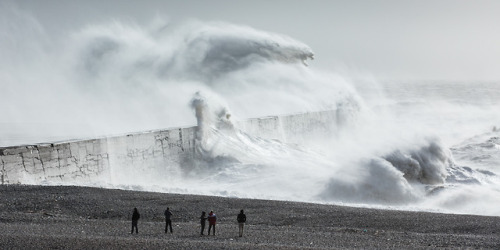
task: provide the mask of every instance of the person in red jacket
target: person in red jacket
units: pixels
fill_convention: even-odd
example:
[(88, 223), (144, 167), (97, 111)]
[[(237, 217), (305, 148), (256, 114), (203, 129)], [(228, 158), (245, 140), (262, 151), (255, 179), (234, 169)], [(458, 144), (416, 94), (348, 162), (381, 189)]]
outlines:
[(209, 225), (208, 234), (209, 236), (210, 234), (210, 232), (213, 227), (213, 235), (215, 235), (216, 216), (216, 214), (212, 211), (211, 210), (208, 216)]

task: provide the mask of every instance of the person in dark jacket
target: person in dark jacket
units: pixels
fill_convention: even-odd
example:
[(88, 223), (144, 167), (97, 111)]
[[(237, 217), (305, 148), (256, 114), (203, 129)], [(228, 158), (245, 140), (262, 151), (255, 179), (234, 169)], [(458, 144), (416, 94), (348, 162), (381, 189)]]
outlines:
[(138, 221), (140, 217), (140, 215), (137, 209), (138, 208), (134, 208), (132, 218), (132, 229), (131, 234), (133, 234), (134, 230), (134, 228), (135, 226), (136, 234), (138, 234)]
[(244, 214), (244, 210), (241, 210), (237, 217), (237, 221), (239, 225), (239, 237), (242, 237), (243, 233), (244, 223), (245, 225), (246, 219), (246, 215)]
[(201, 235), (204, 235), (204, 231), (206, 223), (207, 218), (206, 216), (206, 212), (204, 211), (203, 210), (200, 218), (201, 228)]
[(211, 211), (208, 216), (208, 217), (209, 224), (208, 235), (210, 235), (210, 232), (213, 227), (213, 235), (215, 235), (216, 216), (216, 214), (212, 211)]
[(169, 211), (169, 207), (168, 206), (164, 213), (166, 221), (165, 232), (166, 233), (168, 233), (168, 228), (170, 228), (170, 232), (173, 233), (172, 229), (172, 225), (171, 218), (172, 214), (170, 210)]

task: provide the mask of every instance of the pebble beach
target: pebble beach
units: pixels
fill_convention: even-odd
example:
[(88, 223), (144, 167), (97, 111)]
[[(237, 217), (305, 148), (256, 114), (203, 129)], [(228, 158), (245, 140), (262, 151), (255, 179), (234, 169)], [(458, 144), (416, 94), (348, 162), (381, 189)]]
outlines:
[[(192, 249), (348, 249), (364, 248), (424, 249), (447, 248), (500, 249), (500, 217), (387, 210), (293, 202), (160, 193), (73, 186), (0, 185), (0, 246), (4, 249)], [(214, 210), (217, 216), (216, 235), (200, 235), (200, 212)], [(241, 209), (245, 210), (247, 220), (243, 237), (238, 237), (237, 215)], [(139, 234), (130, 234), (133, 207), (138, 207), (141, 217), (138, 224)], [(164, 233), (165, 221), (163, 213), (168, 206), (172, 212), (173, 233)]]

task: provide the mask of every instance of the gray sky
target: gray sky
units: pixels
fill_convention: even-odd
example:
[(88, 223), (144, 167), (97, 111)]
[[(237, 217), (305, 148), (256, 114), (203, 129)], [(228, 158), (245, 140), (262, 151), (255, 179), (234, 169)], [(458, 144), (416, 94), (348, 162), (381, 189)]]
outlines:
[(49, 33), (54, 34), (79, 28), (83, 25), (118, 19), (131, 20), (139, 23), (148, 22), (157, 14), (168, 17), (173, 23), (192, 18), (204, 21), (223, 21), (250, 26), (259, 29), (288, 35), (309, 45), (315, 53), (316, 60), (311, 63), (311, 67), (324, 68), (330, 71), (355, 72), (372, 75), (381, 80), (389, 79), (466, 80), (500, 80), (500, 1), (471, 1), (467, 0), (433, 1), (422, 0), (350, 1), (305, 1), (289, 0), (269, 1), (263, 0), (241, 1), (224, 0), (172, 1), (161, 0), (87, 1), (24, 0), (15, 2), (17, 6), (32, 13), (45, 27)]

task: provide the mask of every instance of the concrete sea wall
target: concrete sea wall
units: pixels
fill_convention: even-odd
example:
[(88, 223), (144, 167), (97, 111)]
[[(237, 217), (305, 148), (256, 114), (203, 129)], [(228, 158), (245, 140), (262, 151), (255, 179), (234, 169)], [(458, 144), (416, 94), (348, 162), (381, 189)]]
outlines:
[[(123, 135), (97, 139), (5, 147), (0, 147), (0, 158), (1, 184), (40, 184), (45, 182), (54, 183), (87, 183), (91, 184), (95, 182), (114, 183), (124, 177), (132, 177), (148, 179), (150, 175), (163, 176), (165, 181), (171, 181), (179, 175), (180, 169), (196, 157), (196, 136), (197, 126), (185, 128), (176, 128)], [(336, 132), (343, 119), (342, 114), (336, 111), (319, 112), (259, 118), (236, 122), (236, 127), (251, 135), (269, 139), (276, 139), (292, 143), (301, 143), (311, 137), (320, 137), (329, 136)]]

